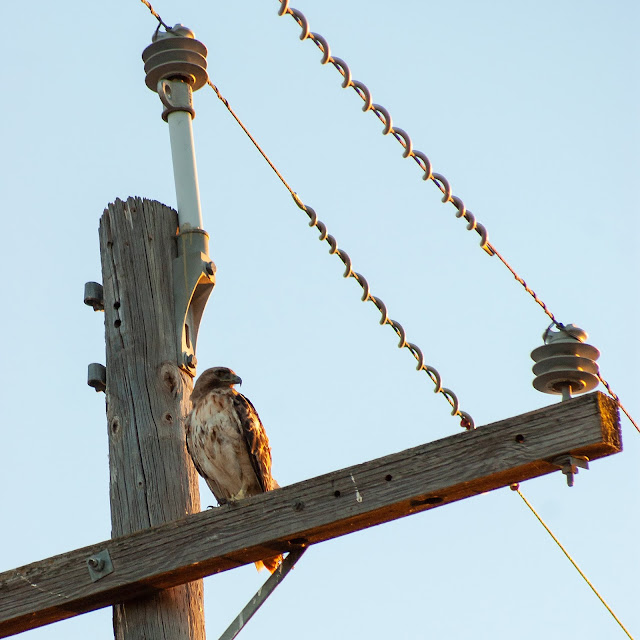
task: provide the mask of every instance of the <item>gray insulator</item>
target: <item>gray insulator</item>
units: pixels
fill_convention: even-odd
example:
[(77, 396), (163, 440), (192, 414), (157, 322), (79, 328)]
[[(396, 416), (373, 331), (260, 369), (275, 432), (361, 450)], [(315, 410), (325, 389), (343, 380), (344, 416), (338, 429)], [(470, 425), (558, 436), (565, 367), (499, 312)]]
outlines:
[(142, 55), (146, 76), (145, 82), (149, 89), (157, 91), (158, 81), (165, 79), (182, 79), (190, 84), (194, 91), (205, 85), (208, 79), (206, 58), (207, 50), (204, 44), (195, 39), (192, 31), (181, 25), (176, 25), (172, 30), (154, 37), (153, 43), (145, 48)]
[(545, 332), (543, 338), (546, 344), (533, 350), (530, 357), (536, 362), (532, 369), (536, 377), (533, 381), (533, 386), (541, 392), (566, 396), (588, 392), (597, 387), (599, 370), (596, 361), (600, 354), (598, 349), (584, 342), (588, 336), (585, 331), (573, 325), (568, 325), (562, 330)]

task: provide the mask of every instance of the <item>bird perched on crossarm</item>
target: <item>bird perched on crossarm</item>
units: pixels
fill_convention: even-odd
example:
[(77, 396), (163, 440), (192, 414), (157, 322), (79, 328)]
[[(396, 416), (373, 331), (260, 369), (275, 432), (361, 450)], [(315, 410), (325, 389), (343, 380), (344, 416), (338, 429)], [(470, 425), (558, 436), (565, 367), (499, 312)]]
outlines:
[[(185, 421), (186, 445), (197, 471), (205, 480), (220, 505), (279, 488), (271, 473), (271, 453), (267, 436), (257, 412), (251, 402), (232, 387), (243, 382), (231, 369), (224, 367), (214, 367), (203, 372), (196, 382), (191, 396), (192, 408)], [(281, 555), (256, 562), (258, 570), (265, 566), (272, 574), (282, 559)]]

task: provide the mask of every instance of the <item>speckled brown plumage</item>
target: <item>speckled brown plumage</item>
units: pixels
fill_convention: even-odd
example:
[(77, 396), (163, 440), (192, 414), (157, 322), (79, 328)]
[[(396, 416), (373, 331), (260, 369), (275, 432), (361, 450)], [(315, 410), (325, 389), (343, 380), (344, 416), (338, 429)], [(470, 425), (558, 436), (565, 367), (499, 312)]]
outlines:
[[(271, 475), (271, 453), (266, 433), (256, 410), (247, 398), (233, 389), (233, 385), (241, 383), (241, 379), (230, 369), (223, 367), (216, 367), (204, 371), (196, 382), (191, 398), (192, 408), (185, 421), (187, 449), (199, 474), (203, 477), (219, 503), (224, 504), (278, 488), (278, 484)], [(264, 566), (273, 573), (281, 560), (281, 555), (255, 563), (258, 568)]]

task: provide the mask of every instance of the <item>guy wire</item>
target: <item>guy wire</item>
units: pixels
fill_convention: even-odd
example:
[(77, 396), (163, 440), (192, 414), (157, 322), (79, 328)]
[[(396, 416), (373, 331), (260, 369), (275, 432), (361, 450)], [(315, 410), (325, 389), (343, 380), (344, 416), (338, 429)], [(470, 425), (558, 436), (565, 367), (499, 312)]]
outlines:
[(628, 637), (631, 640), (635, 640), (600, 594), (596, 589), (568, 552), (534, 508), (521, 492), (518, 484), (513, 484), (510, 488), (517, 493), (536, 518), (544, 528), (553, 540), (594, 593)]

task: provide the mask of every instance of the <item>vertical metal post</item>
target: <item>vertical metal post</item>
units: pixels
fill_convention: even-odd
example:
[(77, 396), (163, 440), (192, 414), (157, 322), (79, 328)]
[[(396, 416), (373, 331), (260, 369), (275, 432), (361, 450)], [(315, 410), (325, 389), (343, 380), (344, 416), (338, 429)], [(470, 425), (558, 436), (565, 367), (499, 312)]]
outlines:
[[(168, 115), (168, 120), (173, 166), (179, 224), (182, 233), (190, 228), (203, 229), (197, 170), (192, 125), (192, 115), (185, 111), (174, 111)], [(179, 82), (184, 85), (190, 94), (192, 88), (187, 84), (180, 81), (164, 81), (163, 84), (166, 91), (167, 85), (174, 87)]]
[(169, 128), (177, 203), (179, 231), (177, 239), (178, 256), (173, 265), (173, 286), (175, 307), (176, 345), (176, 361), (182, 370), (194, 377), (196, 372), (196, 345), (199, 326), (204, 309), (215, 282), (215, 267), (208, 254), (208, 236), (203, 227), (192, 125), (195, 114), (192, 103), (192, 92), (204, 86), (208, 80), (205, 46), (195, 38), (191, 30), (181, 25), (177, 25), (166, 32), (154, 34), (153, 41), (144, 51), (142, 56), (145, 63), (146, 85), (158, 94), (164, 107), (162, 117), (168, 124)]

